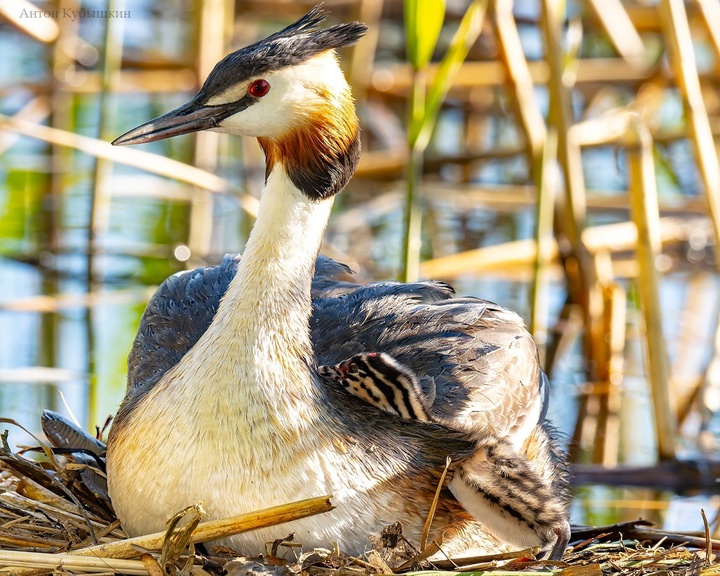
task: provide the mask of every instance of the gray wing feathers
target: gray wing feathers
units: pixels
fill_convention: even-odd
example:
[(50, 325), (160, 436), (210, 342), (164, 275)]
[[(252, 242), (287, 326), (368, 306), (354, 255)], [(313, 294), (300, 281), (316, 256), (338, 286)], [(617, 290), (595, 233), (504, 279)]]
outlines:
[(226, 256), (219, 266), (196, 269), (173, 275), (162, 284), (150, 300), (140, 322), (139, 328), (128, 359), (128, 394), (137, 389), (150, 390), (169, 369), (176, 365), (207, 329), (215, 316), (220, 301), (235, 273), (239, 258)]
[[(527, 432), (537, 423), (543, 401), (538, 388), (543, 375), (538, 362), (535, 344), (517, 315), (489, 302), (473, 298), (450, 298), (451, 288), (433, 283), (419, 283), (405, 292), (402, 284), (386, 283), (382, 285), (369, 285), (343, 297), (315, 300), (311, 326), (318, 364), (334, 364), (363, 351), (385, 352), (413, 370), (422, 384), (434, 383), (436, 397), (432, 407), (432, 414), (445, 423), (464, 428), (490, 427), (511, 436), (521, 427)], [(423, 297), (430, 292), (432, 298)]]
[[(361, 352), (386, 352), (413, 370), (427, 394), (436, 396), (431, 410), (436, 417), (462, 428), (487, 425), (510, 434), (530, 420), (537, 423), (541, 408), (546, 399), (544, 375), (537, 364), (535, 346), (518, 316), (490, 302), (473, 298), (453, 298), (454, 290), (443, 282), (417, 282), (413, 283), (379, 282), (362, 286), (352, 283), (352, 273), (348, 267), (323, 256), (318, 258), (312, 287), (313, 309), (310, 328), (318, 364), (332, 365)], [(128, 397), (136, 401), (154, 386), (169, 369), (176, 365), (207, 329), (216, 313), (221, 298), (236, 272), (239, 256), (226, 256), (219, 265), (176, 274), (165, 281), (148, 303), (128, 360)]]

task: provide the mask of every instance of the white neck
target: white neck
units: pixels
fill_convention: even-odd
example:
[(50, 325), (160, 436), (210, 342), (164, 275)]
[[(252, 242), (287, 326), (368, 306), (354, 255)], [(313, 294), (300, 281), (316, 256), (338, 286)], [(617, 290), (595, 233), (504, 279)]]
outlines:
[[(315, 263), (334, 200), (311, 201), (295, 187), (279, 165), (270, 174), (261, 198), (257, 219), (241, 259), (238, 270), (221, 303), (213, 324), (219, 328), (244, 331), (254, 322), (270, 330), (271, 336), (276, 332), (293, 345), (286, 352), (294, 350), (299, 346), (310, 346), (308, 327), (311, 306), (310, 289)], [(284, 329), (299, 329), (295, 322), (302, 324), (302, 334), (288, 334)]]
[(202, 395), (205, 402), (204, 410), (224, 410), (228, 406), (243, 406), (242, 414), (228, 416), (234, 418), (235, 433), (258, 437), (267, 432), (266, 442), (282, 441), (278, 435), (296, 434), (312, 424), (313, 414), (309, 413), (318, 403), (317, 379), (309, 371), (313, 355), (309, 332), (311, 308), (310, 288), (316, 259), (333, 202), (331, 198), (320, 202), (308, 200), (294, 185), (278, 165), (270, 174), (260, 202), (259, 214), (234, 278), (222, 300), (211, 326), (182, 361), (186, 391), (194, 396)]

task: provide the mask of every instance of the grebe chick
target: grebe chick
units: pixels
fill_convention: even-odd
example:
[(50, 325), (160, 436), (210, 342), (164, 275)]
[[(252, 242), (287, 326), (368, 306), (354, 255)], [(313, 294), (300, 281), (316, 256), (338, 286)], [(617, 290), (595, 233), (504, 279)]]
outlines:
[[(549, 553), (549, 559), (561, 559), (570, 537), (569, 525), (563, 527), (564, 509), (562, 503), (556, 501), (552, 494), (552, 486), (539, 474), (528, 465), (524, 457), (516, 452), (509, 442), (500, 440), (492, 434), (480, 434), (478, 440), (478, 453), (472, 458), (460, 464), (448, 487), (466, 508), (477, 518), (488, 517), (483, 513), (488, 506), (499, 507), (503, 513), (523, 521), (529, 531), (536, 533), (544, 528), (550, 532), (559, 527), (558, 537)], [(434, 386), (429, 385), (429, 395), (425, 395), (416, 375), (408, 368), (387, 353), (359, 353), (333, 366), (319, 366), (319, 374), (337, 383), (356, 397), (388, 413), (408, 419), (441, 422), (429, 412), (435, 398)], [(502, 471), (503, 484), (498, 487), (496, 475), (485, 470), (489, 466)], [(548, 505), (543, 511), (542, 500), (557, 504), (554, 510)], [(549, 464), (558, 465), (549, 460)]]
[(336, 382), (353, 394), (368, 403), (390, 413), (398, 415), (404, 418), (425, 421), (433, 420), (426, 408), (434, 402), (435, 395), (434, 386), (431, 393), (426, 398), (415, 375), (408, 367), (401, 364), (388, 354), (375, 352), (358, 354), (336, 365), (318, 367), (319, 374)]

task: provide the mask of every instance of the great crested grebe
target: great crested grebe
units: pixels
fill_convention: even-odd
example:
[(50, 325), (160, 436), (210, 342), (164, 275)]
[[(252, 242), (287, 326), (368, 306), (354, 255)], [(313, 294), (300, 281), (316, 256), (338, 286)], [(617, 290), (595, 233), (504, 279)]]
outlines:
[[(127, 393), (111, 429), (107, 449), (108, 486), (114, 509), (130, 536), (163, 529), (166, 520), (181, 508), (200, 501), (212, 519), (308, 497), (331, 493), (336, 508), (328, 514), (236, 536), (221, 542), (246, 553), (260, 553), (265, 543), (293, 531), (304, 546), (327, 546), (336, 541), (344, 552), (358, 554), (368, 547), (368, 536), (399, 519), (407, 536), (418, 540), (447, 457), (452, 459), (450, 478), (435, 514), (431, 538), (441, 537), (447, 554), (469, 554), (539, 545), (555, 559), (561, 556), (569, 538), (567, 483), (562, 457), (543, 422), (548, 390), (533, 342), (517, 315), (491, 303), (471, 298), (453, 298), (450, 286), (434, 282), (353, 284), (345, 266), (317, 256), (335, 194), (342, 190), (355, 169), (360, 150), (358, 125), (351, 93), (338, 64), (335, 49), (355, 44), (367, 29), (357, 22), (316, 29), (325, 16), (318, 6), (295, 23), (261, 41), (230, 54), (217, 64), (198, 94), (186, 104), (121, 136), (113, 144), (136, 144), (206, 129), (257, 138), (266, 155), (266, 179), (257, 220), (241, 258), (226, 258), (219, 267), (200, 269), (171, 277), (159, 289), (146, 310), (129, 360)], [(430, 420), (400, 418), (362, 401), (320, 375), (318, 365), (330, 366), (363, 351), (385, 352), (435, 388)]]

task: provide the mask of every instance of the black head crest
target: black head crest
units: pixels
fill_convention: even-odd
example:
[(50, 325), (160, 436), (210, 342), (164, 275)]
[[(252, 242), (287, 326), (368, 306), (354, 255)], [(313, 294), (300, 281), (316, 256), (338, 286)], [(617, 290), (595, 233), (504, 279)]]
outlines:
[(204, 96), (209, 97), (239, 82), (277, 70), (299, 64), (326, 51), (352, 45), (364, 36), (368, 26), (359, 22), (353, 22), (336, 25), (325, 29), (318, 29), (317, 26), (327, 18), (327, 14), (318, 4), (296, 22), (260, 41), (229, 54), (218, 63), (208, 77), (200, 92)]

